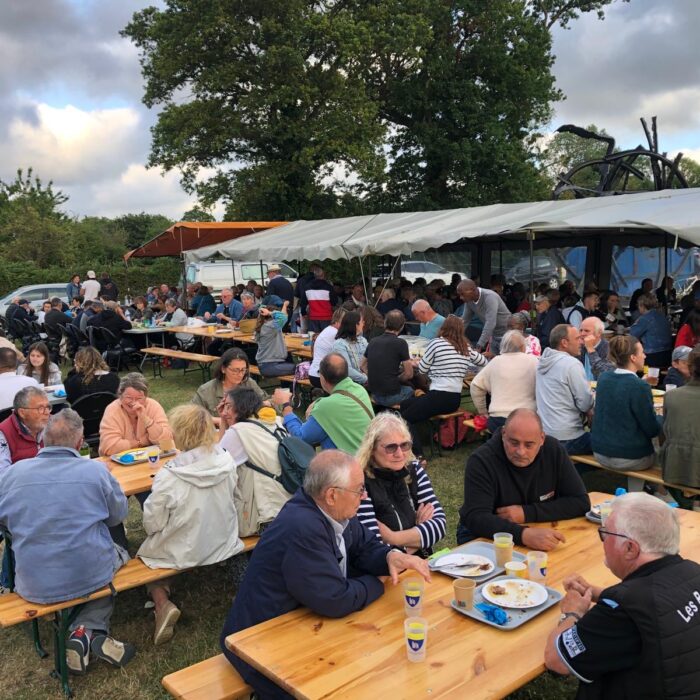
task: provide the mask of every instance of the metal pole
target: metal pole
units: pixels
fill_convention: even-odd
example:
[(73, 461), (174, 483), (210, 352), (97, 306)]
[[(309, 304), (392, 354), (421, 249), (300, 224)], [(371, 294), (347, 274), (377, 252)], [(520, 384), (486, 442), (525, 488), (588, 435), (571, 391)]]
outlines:
[(235, 292), (236, 283), (235, 270), (235, 266), (233, 258), (231, 258), (231, 266), (232, 270), (233, 284), (234, 290)]
[(531, 309), (534, 310), (534, 300), (535, 296), (534, 289), (534, 243), (535, 235), (533, 230), (527, 230), (527, 239), (529, 242), (530, 270), (530, 293)]

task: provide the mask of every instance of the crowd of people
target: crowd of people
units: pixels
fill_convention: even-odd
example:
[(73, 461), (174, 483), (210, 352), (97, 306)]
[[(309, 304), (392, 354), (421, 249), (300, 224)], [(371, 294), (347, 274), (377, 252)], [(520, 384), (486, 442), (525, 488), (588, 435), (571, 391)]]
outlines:
[[(156, 286), (130, 304), (120, 304), (116, 284), (106, 275), (73, 276), (67, 288), (70, 306), (52, 298), (43, 318), (44, 326), (104, 327), (127, 344), (132, 321), (183, 326), (192, 318), (234, 326), (252, 320), (255, 347), (214, 339), (206, 351), (220, 356), (211, 380), (198, 387), (189, 402), (166, 413), (139, 372), (119, 376), (97, 344), (77, 348), (64, 383), (70, 405), (95, 392), (114, 394), (101, 419), (97, 452), (104, 457), (157, 444), (178, 451), (156, 475), (150, 492), (139, 495), (146, 538), (136, 553), (148, 567), (180, 570), (240, 559), (241, 537), (261, 535), (223, 627), (222, 637), (304, 605), (325, 616), (344, 616), (367, 605), (384, 593), (382, 578), (409, 568), (430, 581), (427, 559), (446, 532), (447, 517), (428, 473), (423, 426), (432, 417), (456, 411), (468, 395), (492, 435), (467, 458), (457, 542), (509, 532), (516, 544), (544, 552), (566, 544), (557, 528), (529, 526), (583, 516), (591, 502), (570, 455), (591, 454), (610, 470), (645, 470), (660, 462), (668, 482), (700, 487), (700, 423), (692, 417), (700, 406), (699, 288), (682, 321), (675, 348), (664, 307), (675, 300), (666, 279), (655, 295), (645, 288), (631, 299), (629, 316), (620, 310), (618, 295), (588, 286), (580, 299), (571, 283), (539, 291), (530, 310), (525, 289), (494, 276), (488, 288), (471, 279), (380, 285), (368, 301), (363, 283), (344, 288), (329, 281), (320, 262), (293, 287), (272, 264), (266, 290), (254, 282), (222, 290), (218, 305), (208, 288), (189, 284), (183, 295), (167, 285)], [(9, 569), (15, 569), (14, 588), (27, 600), (42, 603), (79, 598), (106, 584), (129, 557), (124, 527), (128, 502), (111, 472), (81, 458), (84, 422), (72, 407), (52, 413), (44, 387), (62, 382), (57, 355), (42, 340), (21, 351), (12, 341), (0, 347), (0, 408), (12, 409), (0, 424), (0, 525), (13, 535), (13, 568), (6, 547), (2, 585), (9, 588)], [(604, 550), (622, 584), (606, 590), (605, 602), (639, 595), (639, 574), (661, 581), (681, 573), (689, 576), (663, 609), (639, 611), (640, 620), (665, 613), (700, 569), (678, 558), (677, 525), (664, 502), (647, 494), (630, 494), (616, 504)], [(547, 664), (556, 671), (599, 682), (635, 667), (640, 634), (624, 642), (625, 655), (616, 668), (599, 660), (602, 631), (601, 590), (572, 576), (562, 606), (567, 618), (547, 644)], [(110, 636), (111, 597), (85, 603), (71, 626), (65, 649), (70, 671), (84, 674), (92, 658), (123, 667), (134, 656), (135, 646)], [(304, 416), (295, 412), (289, 387), (266, 393), (250, 375), (253, 363), (264, 378), (292, 375), (298, 370), (284, 343), (289, 328), (313, 335), (313, 358), (306, 370), (316, 393)], [(171, 598), (176, 576), (147, 587), (155, 607), (154, 644), (171, 639), (181, 612)], [(286, 489), (279, 442), (291, 436), (319, 450), (306, 467), (302, 489)], [(287, 698), (288, 694), (223, 647), (228, 659), (263, 698)], [(668, 368), (663, 417), (655, 412), (646, 366)], [(8, 310), (8, 326), (32, 309), (20, 298)], [(577, 659), (568, 640), (577, 632), (592, 648)], [(644, 658), (662, 676), (667, 670), (649, 651)], [(664, 539), (643, 524), (645, 517), (670, 534)], [(71, 550), (55, 569), (55, 554), (68, 544)], [(37, 575), (51, 561), (54, 576)], [(653, 440), (663, 439), (658, 457)], [(616, 636), (625, 625), (614, 620)]]

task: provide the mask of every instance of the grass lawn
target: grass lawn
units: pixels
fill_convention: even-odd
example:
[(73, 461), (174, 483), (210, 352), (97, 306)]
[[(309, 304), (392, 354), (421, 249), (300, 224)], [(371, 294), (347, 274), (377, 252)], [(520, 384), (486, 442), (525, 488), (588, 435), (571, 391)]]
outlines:
[[(147, 598), (143, 587), (118, 594), (112, 621), (112, 632), (117, 639), (128, 640), (137, 646), (137, 656), (125, 669), (119, 670), (98, 661), (90, 666), (85, 677), (72, 677), (72, 688), (78, 698), (123, 699), (152, 699), (169, 697), (160, 684), (163, 676), (220, 652), (218, 641), (224, 618), (235, 592), (223, 567), (214, 566), (183, 574), (177, 579), (172, 598), (182, 611), (175, 636), (169, 644), (156, 648), (152, 643), (153, 613), (143, 608)], [(22, 626), (0, 631), (0, 656), (2, 667), (0, 678), (0, 700), (58, 699), (63, 697), (59, 683), (48, 676), (53, 666), (51, 658), (40, 660), (34, 652), (27, 632)], [(463, 469), (467, 456), (478, 444), (462, 446), (454, 451), (443, 451), (443, 457), (429, 460), (430, 476), (448, 517), (448, 530), (444, 545), (453, 547), (459, 507), (463, 496)], [(189, 401), (201, 379), (199, 371), (182, 376), (182, 370), (164, 370), (164, 378), (151, 380), (151, 394), (168, 410), (181, 403)], [(520, 700), (529, 699), (561, 700), (574, 697), (576, 682), (562, 680), (545, 673), (509, 697)], [(145, 537), (141, 522), (141, 511), (135, 499), (130, 499), (130, 509), (127, 523), (130, 553), (134, 554)], [(617, 478), (602, 472), (596, 472), (587, 477), (588, 490), (611, 491), (619, 484)], [(39, 622), (44, 647), (52, 655), (52, 631), (46, 619)]]

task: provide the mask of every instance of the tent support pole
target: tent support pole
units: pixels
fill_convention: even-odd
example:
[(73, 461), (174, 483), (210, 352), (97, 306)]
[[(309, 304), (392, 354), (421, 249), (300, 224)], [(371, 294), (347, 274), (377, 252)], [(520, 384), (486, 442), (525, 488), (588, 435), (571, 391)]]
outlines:
[(527, 230), (527, 239), (529, 243), (530, 278), (530, 297), (531, 309), (534, 309), (534, 300), (535, 296), (534, 289), (534, 244), (535, 234), (533, 230)]
[(236, 279), (235, 272), (235, 267), (233, 258), (231, 258), (232, 277), (233, 281), (234, 294), (235, 296)]
[(670, 302), (667, 296), (666, 283), (666, 279), (668, 275), (668, 234), (664, 231), (664, 279), (662, 283), (664, 290), (664, 296), (666, 297), (666, 301), (665, 310), (666, 316), (670, 318)]

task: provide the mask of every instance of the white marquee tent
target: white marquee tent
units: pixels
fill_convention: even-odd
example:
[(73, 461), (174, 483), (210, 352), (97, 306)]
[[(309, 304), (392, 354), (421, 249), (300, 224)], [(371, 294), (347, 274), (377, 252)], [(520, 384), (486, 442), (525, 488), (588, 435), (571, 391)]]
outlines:
[(537, 237), (571, 235), (584, 238), (587, 231), (633, 232), (638, 231), (666, 233), (673, 237), (673, 242), (700, 246), (700, 188), (694, 188), (575, 200), (506, 204), (440, 211), (372, 215), (312, 221), (297, 221), (280, 227), (227, 242), (189, 251), (187, 255), (190, 260), (205, 260), (218, 256), (238, 260), (339, 259), (370, 255), (406, 255), (466, 239), (483, 239), (493, 237), (524, 237), (527, 231), (533, 231)]

